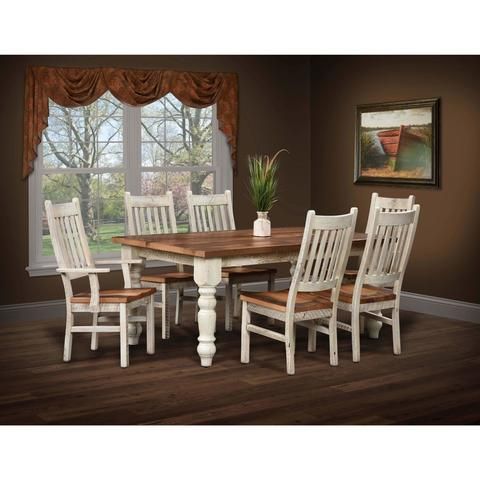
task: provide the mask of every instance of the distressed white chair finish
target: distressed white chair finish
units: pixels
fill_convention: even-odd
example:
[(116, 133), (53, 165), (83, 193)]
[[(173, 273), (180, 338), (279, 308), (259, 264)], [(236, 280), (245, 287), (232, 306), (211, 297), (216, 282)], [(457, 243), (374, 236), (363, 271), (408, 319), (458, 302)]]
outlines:
[[(187, 199), (191, 232), (206, 232), (236, 230), (231, 192), (227, 190), (222, 194), (200, 195), (193, 195), (191, 191), (187, 191)], [(273, 290), (276, 270), (272, 268), (262, 268), (250, 267), (230, 267), (222, 269), (222, 281), (225, 285), (225, 331), (232, 331), (232, 317), (239, 317), (239, 291), (242, 284), (260, 281), (267, 281), (268, 290)], [(234, 285), (236, 289), (235, 296), (233, 290)], [(233, 316), (232, 313), (232, 302), (233, 304)]]
[[(287, 373), (291, 375), (295, 373), (294, 357), (295, 353), (295, 334), (296, 324), (309, 328), (308, 351), (316, 351), (316, 333), (320, 332), (329, 335), (330, 365), (338, 365), (337, 332), (337, 302), (343, 276), (351, 247), (357, 216), (357, 208), (352, 208), (349, 214), (338, 216), (316, 216), (314, 210), (307, 212), (306, 223), (302, 243), (289, 290), (257, 293), (242, 293), (241, 363), (250, 363), (250, 333), (256, 333), (285, 343)], [(256, 313), (285, 322), (285, 333), (280, 333), (251, 323), (251, 313)], [(328, 291), (328, 297), (320, 295), (323, 291)]]
[(394, 212), (401, 212), (409, 210), (412, 210), (415, 204), (415, 196), (411, 195), (406, 198), (398, 198), (382, 197), (377, 194), (379, 193), (372, 193), (368, 219), (365, 232), (368, 234), (373, 227), (374, 219), (377, 207), (381, 212), (385, 212), (389, 213)]
[[(409, 210), (412, 210), (415, 203), (415, 198), (413, 194), (406, 198), (401, 198), (381, 197), (376, 192), (372, 194), (367, 223), (365, 231), (367, 234), (372, 228), (376, 209), (379, 208), (383, 212), (401, 212)], [(366, 323), (369, 338), (378, 338), (381, 327), (380, 323), (370, 319), (366, 322), (365, 316), (360, 316), (360, 328), (362, 335), (364, 332)], [(345, 273), (345, 279), (348, 281), (354, 282), (359, 270), (347, 269)]]
[[(402, 212), (382, 212), (381, 207), (376, 208), (359, 269), (355, 284), (345, 284), (341, 287), (339, 297), (339, 308), (351, 312), (351, 326), (338, 321), (338, 327), (351, 332), (352, 336), (352, 353), (354, 362), (360, 361), (360, 313), (372, 317), (381, 324), (385, 323), (391, 325), (393, 330), (393, 352), (397, 355), (401, 353), (399, 309), (401, 289), (417, 226), (420, 209), (420, 205), (414, 205), (413, 209)], [(383, 309), (393, 309), (391, 318), (387, 317), (382, 314)]]
[[(415, 203), (415, 196), (411, 195), (406, 198), (399, 198), (381, 197), (377, 192), (372, 193), (367, 223), (365, 231), (368, 234), (373, 227), (373, 222), (377, 207), (383, 212), (401, 212), (409, 210), (412, 210)], [(345, 277), (346, 279), (355, 280), (358, 270), (346, 270)]]
[[(120, 364), (122, 368), (129, 366), (128, 325), (129, 320), (137, 322), (145, 321), (147, 325), (147, 353), (154, 354), (155, 350), (155, 332), (153, 302), (153, 294), (156, 290), (149, 288), (126, 288), (115, 290), (100, 290), (98, 274), (110, 272), (110, 268), (97, 268), (92, 258), (85, 232), (78, 198), (74, 198), (71, 203), (53, 205), (51, 201), (47, 200), (45, 206), (52, 244), (58, 265), (57, 270), (61, 275), (65, 291), (66, 303), (66, 327), (63, 359), (67, 362), (71, 360), (73, 333), (91, 332), (91, 350), (98, 350), (98, 334), (105, 332), (120, 332)], [(72, 279), (88, 276), (90, 287), (90, 293), (73, 294)], [(91, 326), (74, 326), (74, 314), (81, 312), (93, 313), (93, 321)], [(107, 317), (100, 317), (101, 313), (119, 312), (119, 325), (98, 325), (99, 321), (112, 320)], [(129, 265), (140, 260), (121, 261), (126, 282), (130, 281)], [(130, 312), (139, 306), (146, 306), (146, 317), (139, 316), (131, 317)]]
[[(177, 233), (177, 228), (172, 191), (168, 191), (166, 195), (154, 196), (132, 196), (129, 192), (125, 192), (125, 202), (127, 214), (129, 235), (143, 235), (156, 234)], [(195, 287), (192, 273), (184, 272), (183, 265), (177, 265), (177, 271), (158, 274), (145, 274), (140, 277), (141, 285), (145, 287), (152, 287), (161, 293), (161, 301), (153, 304), (162, 311), (162, 338), (167, 339), (170, 335), (169, 294), (173, 289), (176, 293), (176, 302), (175, 325), (179, 324), (183, 308), (184, 288)]]

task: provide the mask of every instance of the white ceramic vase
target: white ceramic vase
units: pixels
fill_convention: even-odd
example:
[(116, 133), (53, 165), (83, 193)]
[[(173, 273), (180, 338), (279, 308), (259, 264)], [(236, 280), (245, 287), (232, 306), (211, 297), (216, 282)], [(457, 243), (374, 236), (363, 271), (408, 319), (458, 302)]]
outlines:
[(268, 217), (268, 212), (257, 212), (257, 218), (254, 222), (253, 231), (254, 236), (262, 237), (266, 237), (271, 236), (271, 223)]

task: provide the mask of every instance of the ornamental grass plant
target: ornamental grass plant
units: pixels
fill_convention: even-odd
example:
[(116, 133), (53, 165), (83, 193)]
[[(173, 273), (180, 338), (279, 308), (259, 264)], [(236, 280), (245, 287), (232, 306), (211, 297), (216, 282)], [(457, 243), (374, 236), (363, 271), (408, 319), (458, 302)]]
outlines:
[(285, 149), (281, 149), (272, 156), (256, 154), (248, 157), (249, 173), (249, 192), (252, 202), (255, 207), (257, 212), (269, 212), (278, 199), (277, 195), (278, 177), (278, 157), (280, 153), (289, 151)]

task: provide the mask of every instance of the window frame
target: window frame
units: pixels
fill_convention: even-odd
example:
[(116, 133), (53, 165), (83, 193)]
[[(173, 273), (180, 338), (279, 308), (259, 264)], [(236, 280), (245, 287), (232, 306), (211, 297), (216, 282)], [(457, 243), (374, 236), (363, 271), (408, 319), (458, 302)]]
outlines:
[[(83, 172), (94, 173), (123, 173), (125, 177), (125, 189), (135, 195), (141, 195), (141, 171), (213, 171), (215, 180), (214, 185), (215, 194), (227, 190), (233, 190), (233, 172), (229, 147), (225, 135), (219, 130), (216, 112), (216, 104), (212, 107), (212, 149), (213, 161), (211, 166), (189, 167), (185, 166), (173, 167), (142, 167), (141, 162), (142, 141), (141, 134), (141, 107), (135, 107), (123, 104), (123, 155), (124, 163), (122, 167), (105, 167), (88, 169), (82, 168), (70, 168), (62, 167), (54, 169), (50, 168), (44, 169), (42, 160), (43, 146), (41, 142), (38, 148), (38, 154), (33, 172), (28, 177), (28, 240), (29, 256), (26, 270), (31, 277), (56, 275), (57, 262), (54, 257), (42, 257), (42, 236), (37, 233), (42, 231), (42, 204), (43, 200), (42, 187), (42, 178), (45, 173), (70, 173), (79, 174)], [(93, 254), (94, 259), (106, 260), (120, 257), (119, 253), (110, 252)], [(152, 266), (166, 266), (172, 263), (159, 262), (148, 262)], [(110, 270), (121, 270), (121, 265), (112, 265)]]

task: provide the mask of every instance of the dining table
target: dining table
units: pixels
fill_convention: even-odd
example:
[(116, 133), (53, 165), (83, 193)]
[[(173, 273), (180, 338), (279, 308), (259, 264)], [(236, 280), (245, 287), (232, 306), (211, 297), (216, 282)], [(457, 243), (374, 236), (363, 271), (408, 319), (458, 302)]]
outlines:
[[(196, 233), (156, 234), (112, 237), (112, 241), (121, 245), (121, 259), (133, 259), (156, 260), (193, 267), (194, 281), (198, 287), (198, 325), (199, 333), (197, 350), (202, 367), (211, 367), (216, 350), (215, 342), (216, 318), (216, 289), (222, 280), (222, 267), (235, 267), (288, 262), (292, 265), (290, 271), (292, 275), (303, 238), (304, 227), (282, 227), (271, 229), (271, 237), (254, 237), (252, 229), (220, 231)], [(126, 288), (140, 287), (140, 280), (144, 262), (131, 265), (129, 278), (125, 280)], [(350, 256), (360, 256), (366, 243), (366, 233), (354, 233)], [(132, 329), (133, 333), (129, 333), (129, 344), (137, 344), (141, 329)]]

